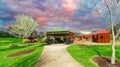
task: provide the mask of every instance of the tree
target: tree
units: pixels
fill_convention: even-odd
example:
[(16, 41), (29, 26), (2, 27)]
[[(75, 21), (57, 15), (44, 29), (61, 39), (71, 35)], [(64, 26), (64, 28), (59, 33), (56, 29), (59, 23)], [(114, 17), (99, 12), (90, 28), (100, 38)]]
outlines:
[(7, 32), (0, 30), (0, 37), (5, 38), (6, 37), (10, 37), (10, 34)]
[[(120, 33), (119, 35), (120, 31), (119, 33), (118, 31), (120, 27), (120, 23), (115, 25), (114, 26), (114, 33), (116, 36), (116, 40), (119, 39)], [(107, 29), (111, 32), (109, 33), (112, 33), (111, 28), (108, 27)]]
[(78, 36), (84, 35), (80, 32), (75, 32), (74, 35), (76, 37), (80, 37)]
[(114, 27), (114, 29), (116, 37), (117, 39), (120, 35), (120, 31), (118, 31), (120, 28), (120, 22), (118, 25), (117, 23)]
[(40, 31), (38, 36), (41, 38), (43, 38), (45, 36), (44, 32), (41, 31), (41, 33)]
[(37, 38), (38, 34), (38, 31), (33, 31), (31, 34), (31, 36), (36, 36)]
[[(112, 53), (111, 64), (115, 64), (115, 40), (117, 37), (120, 31), (120, 27), (118, 30), (116, 36), (115, 34), (114, 27), (114, 23), (115, 23), (117, 18), (119, 14), (119, 12), (118, 14), (119, 10), (118, 6), (119, 8), (119, 3), (120, 1), (118, 0), (104, 0), (105, 6), (107, 10), (107, 12), (109, 16), (109, 20), (110, 26), (112, 33), (112, 40), (111, 44), (112, 48)], [(111, 2), (112, 4), (113, 5), (110, 4)]]
[(0, 29), (0, 37), (4, 37), (4, 31), (1, 31)]
[[(98, 15), (100, 17), (106, 22), (109, 22), (110, 25), (107, 26), (110, 26), (112, 32), (112, 36), (111, 40), (112, 40), (111, 44), (112, 52), (111, 64), (113, 64), (114, 66), (115, 62), (115, 40), (118, 36), (120, 33), (120, 27), (118, 30), (117, 28), (116, 35), (114, 29), (114, 24), (119, 20), (117, 20), (120, 15), (120, 0), (93, 0), (95, 1), (91, 1), (93, 2), (89, 4), (92, 4), (92, 6), (97, 6), (98, 3), (100, 3), (98, 7), (97, 9), (97, 7), (95, 8), (94, 9), (89, 7), (90, 6), (86, 7), (80, 5), (80, 7), (85, 9), (90, 12), (92, 11), (93, 13)], [(85, 0), (89, 2), (91, 0)], [(108, 17), (110, 18), (107, 18)]]
[(18, 37), (23, 38), (25, 38), (31, 35), (32, 32), (36, 29), (38, 25), (36, 21), (32, 19), (33, 18), (26, 15), (22, 14), (23, 15), (19, 15), (15, 16), (16, 22), (11, 24), (9, 28), (9, 31)]

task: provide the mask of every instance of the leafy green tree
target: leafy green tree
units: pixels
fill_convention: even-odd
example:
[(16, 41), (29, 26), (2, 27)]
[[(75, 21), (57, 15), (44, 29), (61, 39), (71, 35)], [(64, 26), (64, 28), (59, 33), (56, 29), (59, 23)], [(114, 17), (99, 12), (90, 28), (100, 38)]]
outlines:
[(38, 24), (37, 23), (33, 18), (23, 14), (21, 15), (19, 15), (15, 16), (16, 22), (12, 23), (9, 28), (9, 31), (18, 37), (23, 38), (25, 38), (31, 35), (32, 32), (37, 28)]
[(3, 31), (0, 31), (0, 37), (3, 37), (4, 33)]
[(36, 36), (37, 37), (38, 36), (38, 32), (37, 31), (33, 31), (31, 34), (31, 36)]
[(44, 32), (39, 32), (39, 35), (37, 35), (41, 38), (43, 38), (45, 36)]
[(0, 37), (5, 38), (6, 37), (10, 37), (10, 34), (7, 32), (3, 32), (5, 31), (0, 30)]

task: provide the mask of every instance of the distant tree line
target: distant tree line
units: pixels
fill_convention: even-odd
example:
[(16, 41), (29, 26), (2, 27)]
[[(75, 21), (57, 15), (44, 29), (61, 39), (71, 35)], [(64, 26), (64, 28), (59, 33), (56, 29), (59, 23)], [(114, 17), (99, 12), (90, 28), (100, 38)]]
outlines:
[(0, 37), (14, 37), (23, 38), (27, 38), (31, 36), (40, 37), (38, 38), (43, 38), (44, 36), (44, 32), (40, 32), (36, 31), (36, 29), (38, 26), (37, 22), (31, 17), (24, 14), (19, 15), (15, 16), (16, 22), (11, 23), (9, 27), (7, 32), (1, 31), (0, 32)]
[[(7, 32), (0, 30), (0, 38), (5, 38), (10, 37), (11, 38), (15, 38), (17, 36), (14, 34), (12, 34), (7, 31)], [(31, 33), (31, 36), (35, 36), (41, 38), (45, 37), (45, 36), (44, 32), (39, 31), (41, 32), (35, 31), (33, 31), (33, 33)]]
[(5, 38), (10, 37), (14, 38), (15, 36), (14, 35), (4, 31), (0, 30), (0, 38)]

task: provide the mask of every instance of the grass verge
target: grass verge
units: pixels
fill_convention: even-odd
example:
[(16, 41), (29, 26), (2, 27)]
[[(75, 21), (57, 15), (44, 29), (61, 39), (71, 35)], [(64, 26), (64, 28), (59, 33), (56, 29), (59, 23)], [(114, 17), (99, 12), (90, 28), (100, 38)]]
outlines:
[[(76, 61), (77, 61), (82, 65), (84, 66), (82, 67), (97, 67), (97, 66), (92, 60), (93, 57), (96, 56), (100, 56), (111, 57), (111, 46), (109, 45), (96, 45), (84, 46), (72, 45), (68, 47), (67, 50)], [(115, 48), (116, 48), (116, 58), (119, 59), (120, 59), (120, 49), (119, 51), (120, 47), (120, 46), (117, 45)]]
[(0, 38), (0, 47), (3, 46), (7, 46), (13, 43), (18, 44), (20, 44), (22, 41), (22, 39), (18, 38)]
[(6, 57), (10, 54), (17, 52), (26, 50), (26, 47), (15, 49), (10, 50), (0, 51), (0, 60), (1, 64), (0, 62), (0, 67), (34, 67), (34, 65), (37, 61), (37, 60), (39, 57), (43, 49), (43, 44), (39, 44), (41, 45), (34, 45), (29, 47), (29, 49), (34, 49), (36, 50), (31, 53), (20, 56), (12, 57), (10, 58)]

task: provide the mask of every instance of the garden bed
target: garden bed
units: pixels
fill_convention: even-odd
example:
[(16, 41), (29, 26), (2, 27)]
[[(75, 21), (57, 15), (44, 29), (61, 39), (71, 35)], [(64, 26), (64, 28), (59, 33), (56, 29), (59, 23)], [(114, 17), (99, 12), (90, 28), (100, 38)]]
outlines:
[(26, 54), (28, 54), (34, 51), (33, 49), (31, 50), (26, 50), (14, 53), (7, 56), (7, 57), (11, 57), (20, 56)]
[[(21, 41), (22, 43), (22, 39), (18, 38), (0, 38), (0, 41), (7, 41), (11, 41), (11, 43), (7, 43), (5, 42), (5, 44), (0, 44), (0, 67), (34, 67), (34, 66), (38, 59), (41, 54), (42, 51), (44, 47), (44, 44), (38, 43), (31, 45), (29, 45), (29, 49), (31, 51), (25, 52), (27, 51), (24, 51), (28, 49), (26, 46), (26, 44), (22, 44)], [(9, 48), (10, 44), (15, 44), (19, 47), (12, 48)], [(8, 57), (8, 55), (12, 55), (13, 54), (16, 56), (12, 56)], [(35, 50), (32, 50), (33, 49)]]
[(109, 58), (104, 57), (100, 56), (96, 56), (98, 57), (94, 57), (92, 60), (96, 63), (98, 63), (96, 64), (100, 67), (120, 67), (120, 60), (116, 60), (115, 62), (117, 63), (113, 66), (111, 63), (111, 59)]
[[(109, 60), (107, 62), (105, 59), (104, 57), (104, 59), (98, 58), (97, 59), (95, 58), (97, 61), (98, 62), (94, 62), (93, 59), (92, 61), (93, 57), (98, 56), (111, 57), (111, 45), (89, 45), (83, 46), (85, 47), (78, 45), (80, 46), (76, 45), (72, 45), (68, 47), (67, 46), (67, 50), (71, 55), (72, 57), (82, 65), (85, 67), (110, 67), (105, 65), (106, 64), (108, 64), (112, 67), (114, 66), (111, 66), (110, 61), (110, 59), (106, 58), (107, 59)], [(116, 50), (116, 58), (119, 59), (120, 59), (120, 49), (119, 51), (120, 47), (119, 45), (117, 45), (115, 46)], [(116, 60), (116, 67), (120, 67), (120, 61), (118, 60)], [(106, 66), (99, 66), (99, 64), (104, 65)]]

